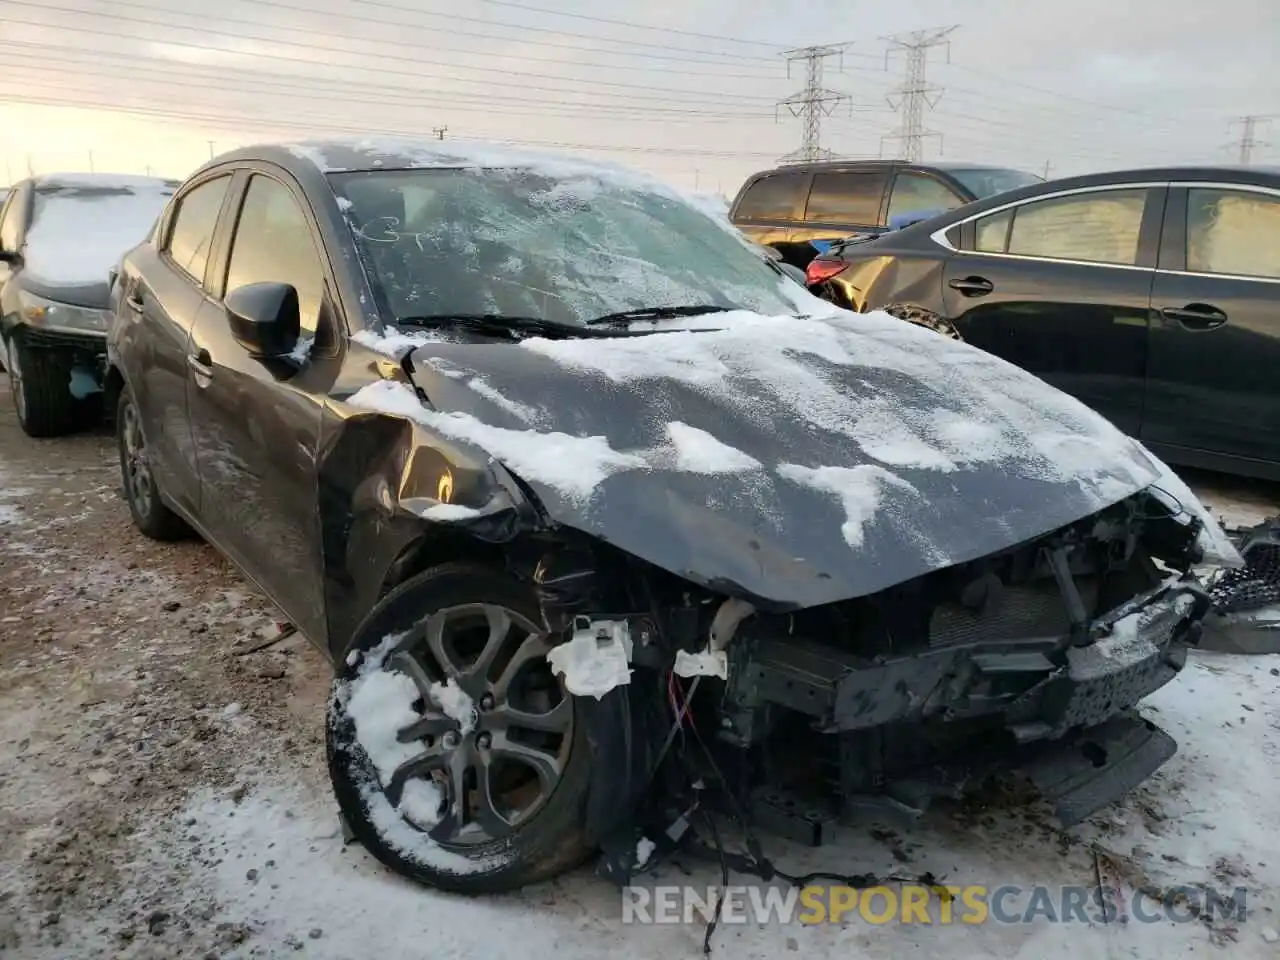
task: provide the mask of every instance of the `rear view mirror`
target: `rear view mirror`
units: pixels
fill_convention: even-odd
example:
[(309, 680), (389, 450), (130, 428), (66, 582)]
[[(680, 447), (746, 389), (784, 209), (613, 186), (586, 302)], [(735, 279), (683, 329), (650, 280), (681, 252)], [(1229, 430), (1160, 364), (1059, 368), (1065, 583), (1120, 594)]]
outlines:
[(282, 357), (290, 353), (296, 345), (300, 332), (300, 312), (297, 291), (292, 285), (275, 282), (261, 282), (244, 285), (230, 292), (225, 299), (225, 306), (233, 337), (256, 359), (270, 359)]

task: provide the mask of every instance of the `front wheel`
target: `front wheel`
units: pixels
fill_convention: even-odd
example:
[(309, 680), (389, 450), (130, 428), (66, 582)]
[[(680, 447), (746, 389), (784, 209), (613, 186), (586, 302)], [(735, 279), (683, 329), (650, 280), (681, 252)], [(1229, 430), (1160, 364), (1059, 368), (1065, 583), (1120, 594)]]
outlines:
[(328, 766), (338, 805), (353, 835), (382, 863), (414, 881), (455, 892), (471, 894), (505, 892), (555, 876), (581, 862), (590, 851), (583, 824), (591, 754), (575, 702), (545, 659), (551, 645), (531, 590), (508, 577), (479, 566), (450, 564), (418, 574), (388, 594), (359, 627), (335, 679), (327, 720)]
[(20, 331), (14, 330), (8, 337), (6, 347), (6, 362), (11, 396), (20, 426), (28, 436), (39, 438), (58, 436), (75, 432), (81, 421), (81, 408), (70, 389), (72, 364), (69, 357), (61, 351), (31, 348), (24, 342)]

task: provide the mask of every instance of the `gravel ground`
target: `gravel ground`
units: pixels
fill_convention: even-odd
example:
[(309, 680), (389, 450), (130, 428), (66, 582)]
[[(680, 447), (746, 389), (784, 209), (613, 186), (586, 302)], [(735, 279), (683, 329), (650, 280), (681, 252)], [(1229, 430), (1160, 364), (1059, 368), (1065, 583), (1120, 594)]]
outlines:
[[(663, 958), (700, 954), (701, 930), (626, 930), (600, 919), (618, 903), (604, 883), (583, 875), (484, 907), (411, 888), (391, 878), (357, 848), (342, 846), (324, 772), (322, 720), (329, 670), (321, 655), (297, 635), (254, 652), (274, 632), (277, 612), (210, 547), (197, 541), (161, 546), (136, 533), (119, 493), (113, 438), (101, 433), (37, 443), (20, 434), (0, 375), (0, 759), (0, 955), (40, 959), (321, 956), (597, 956), (612, 949)], [(725, 931), (726, 950), (744, 956), (770, 956), (800, 948), (811, 954), (892, 956), (889, 942), (838, 928), (776, 936), (737, 928)], [(963, 847), (983, 826), (948, 824), (901, 842), (845, 849), (843, 871), (896, 867), (903, 858), (929, 860), (928, 849), (971, 862)], [(1275, 703), (1275, 659), (1208, 662), (1195, 668), (1206, 689), (1245, 690), (1230, 702)], [(1231, 522), (1250, 522), (1280, 510), (1277, 489), (1205, 476), (1190, 479)], [(1134, 832), (1134, 851), (1162, 842), (1150, 810), (1205, 810), (1194, 799), (1160, 798), (1144, 788), (1137, 800), (1102, 821), (1101, 833)], [(1060, 838), (1017, 820), (1006, 822), (1021, 868), (1061, 846)], [(984, 955), (1017, 956), (1025, 942), (1009, 933), (964, 931), (968, 945)], [(1266, 865), (1222, 867), (1220, 851), (1204, 854), (1209, 872), (1249, 877)], [(1160, 940), (1156, 953), (1198, 951), (1217, 941), (1201, 936), (1193, 940)], [(911, 935), (897, 947), (934, 953), (957, 941)], [(1045, 941), (1027, 955), (1071, 955), (1073, 947)], [(1198, 775), (1184, 768), (1167, 778), (1175, 794)], [(1215, 728), (1246, 722), (1235, 705), (1228, 720), (1206, 713)], [(403, 938), (429, 931), (431, 942), (409, 950)], [(1280, 956), (1265, 928), (1266, 956)], [(1167, 863), (1190, 854), (1166, 853)]]

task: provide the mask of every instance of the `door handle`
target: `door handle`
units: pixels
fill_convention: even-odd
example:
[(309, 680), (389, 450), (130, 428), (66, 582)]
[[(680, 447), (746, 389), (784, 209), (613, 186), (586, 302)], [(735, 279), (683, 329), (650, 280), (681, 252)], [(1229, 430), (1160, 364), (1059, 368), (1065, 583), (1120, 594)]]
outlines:
[(128, 307), (135, 312), (142, 312), (144, 308), (144, 304), (140, 296), (136, 292), (132, 292), (125, 297), (125, 302)]
[(1189, 330), (1210, 330), (1215, 329), (1227, 323), (1229, 318), (1225, 312), (1209, 304), (1199, 303), (1192, 303), (1180, 308), (1164, 308), (1160, 310), (1161, 316), (1169, 320), (1176, 321)]
[(963, 295), (969, 297), (983, 296), (990, 293), (994, 290), (994, 284), (985, 278), (978, 276), (968, 276), (970, 277), (959, 278), (949, 281), (949, 286)]
[(207, 349), (201, 349), (196, 353), (187, 355), (187, 364), (199, 382), (202, 377), (206, 381), (213, 376), (212, 359)]

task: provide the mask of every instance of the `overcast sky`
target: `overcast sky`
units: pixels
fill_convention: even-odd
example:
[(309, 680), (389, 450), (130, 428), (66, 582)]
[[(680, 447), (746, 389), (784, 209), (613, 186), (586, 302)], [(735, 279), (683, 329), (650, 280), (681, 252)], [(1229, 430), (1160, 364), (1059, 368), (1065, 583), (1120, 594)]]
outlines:
[(1277, 115), (1259, 126), (1254, 162), (1280, 163), (1280, 4), (1274, 0), (1082, 0), (1046, 3), (1009, 0), (899, 0), (858, 4), (847, 0), (691, 0), (651, 6), (608, 0), (217, 0), (0, 0), (0, 53), (6, 68), (0, 103), (5, 174), (93, 169), (183, 176), (214, 152), (259, 140), (370, 133), (480, 137), (553, 145), (646, 168), (684, 186), (732, 194), (746, 175), (799, 146), (801, 123), (776, 102), (803, 88), (803, 64), (786, 65), (783, 50), (809, 44), (850, 43), (843, 56), (826, 61), (825, 85), (851, 95), (823, 124), (822, 145), (845, 156), (894, 155), (900, 119), (885, 99), (902, 79), (905, 55), (886, 52), (888, 34), (952, 26), (949, 45), (929, 51), (928, 81), (944, 89), (925, 122), (942, 136), (925, 141), (925, 158), (983, 161), (1057, 175), (1155, 163), (1237, 161), (1241, 115)]

